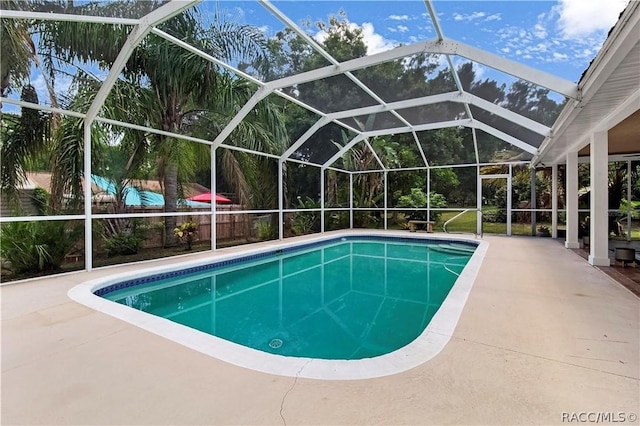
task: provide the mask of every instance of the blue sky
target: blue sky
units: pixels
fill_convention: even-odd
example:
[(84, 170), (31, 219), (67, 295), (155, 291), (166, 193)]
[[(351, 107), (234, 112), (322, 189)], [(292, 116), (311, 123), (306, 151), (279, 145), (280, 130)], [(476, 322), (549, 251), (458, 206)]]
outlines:
[[(613, 25), (629, 0), (489, 1), (436, 1), (434, 5), (445, 36), (548, 72), (576, 83), (600, 48), (609, 30)], [(389, 49), (401, 43), (406, 44), (433, 38), (435, 32), (423, 1), (273, 1), (274, 5), (289, 16), (294, 22), (326, 20), (329, 16), (343, 9), (352, 25), (362, 28), (370, 54)], [(266, 14), (260, 5), (251, 2), (223, 1), (217, 6), (229, 10), (240, 21), (259, 26), (272, 36), (283, 24)], [(315, 32), (314, 36), (320, 40), (323, 35)], [(213, 2), (206, 2), (204, 8), (210, 6)]]
[[(434, 4), (444, 36), (460, 41), (553, 74), (576, 83), (595, 56), (628, 0), (480, 1), (435, 0)], [(351, 25), (362, 29), (369, 54), (390, 49), (400, 44), (407, 44), (429, 39), (436, 35), (423, 1), (364, 0), (342, 1), (286, 1), (273, 0), (272, 4), (299, 25), (303, 22), (327, 21), (328, 17), (344, 10)], [(238, 22), (258, 26), (269, 38), (285, 26), (256, 1), (206, 0), (199, 6), (205, 15), (221, 8)], [(514, 78), (476, 64), (475, 69), (477, 78), (490, 78), (509, 84)], [(38, 91), (42, 102), (48, 103), (43, 76), (34, 66), (31, 80)], [(71, 82), (71, 76), (59, 76), (55, 86), (58, 91), (64, 91)], [(323, 35), (312, 24), (308, 32), (317, 39), (322, 40)], [(91, 67), (102, 79), (107, 75), (107, 70), (98, 70), (95, 65)], [(455, 64), (462, 62), (463, 58), (456, 58)], [(11, 97), (20, 96), (15, 90)]]

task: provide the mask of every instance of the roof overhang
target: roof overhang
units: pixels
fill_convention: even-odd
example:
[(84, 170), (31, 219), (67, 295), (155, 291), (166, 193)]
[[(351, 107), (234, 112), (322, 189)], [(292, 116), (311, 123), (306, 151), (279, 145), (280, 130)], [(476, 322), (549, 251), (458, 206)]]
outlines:
[(546, 165), (564, 163), (568, 152), (577, 152), (581, 155), (589, 155), (590, 137), (593, 133), (607, 131), (609, 142), (609, 155), (615, 155), (640, 153), (640, 2), (631, 1), (611, 31), (601, 50), (585, 72), (579, 83), (580, 98), (575, 101), (569, 100), (553, 127), (550, 136), (546, 137), (532, 161), (533, 165), (542, 164)]

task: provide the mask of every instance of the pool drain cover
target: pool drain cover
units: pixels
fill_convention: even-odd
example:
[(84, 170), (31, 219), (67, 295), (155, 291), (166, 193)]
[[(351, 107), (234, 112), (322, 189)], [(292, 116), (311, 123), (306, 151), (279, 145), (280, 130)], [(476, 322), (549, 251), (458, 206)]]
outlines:
[(269, 346), (274, 349), (277, 349), (281, 347), (283, 343), (284, 342), (280, 339), (274, 338), (276, 339), (272, 339), (269, 343)]

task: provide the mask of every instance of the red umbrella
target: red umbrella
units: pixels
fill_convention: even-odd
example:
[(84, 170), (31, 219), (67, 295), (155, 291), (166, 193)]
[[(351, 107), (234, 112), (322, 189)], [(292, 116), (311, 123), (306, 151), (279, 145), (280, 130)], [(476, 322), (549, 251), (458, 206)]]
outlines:
[[(199, 194), (195, 196), (187, 198), (187, 200), (202, 202), (211, 203), (212, 195), (211, 191), (205, 193)], [(224, 204), (225, 203), (231, 203), (231, 200), (225, 197), (218, 194), (215, 194), (215, 202), (218, 203)]]

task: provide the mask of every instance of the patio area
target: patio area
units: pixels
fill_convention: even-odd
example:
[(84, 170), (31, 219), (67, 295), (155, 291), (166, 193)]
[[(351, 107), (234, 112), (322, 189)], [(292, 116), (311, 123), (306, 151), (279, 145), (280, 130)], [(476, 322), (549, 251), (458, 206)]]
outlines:
[[(625, 287), (640, 298), (640, 269), (637, 264), (638, 260), (634, 263), (623, 263), (615, 259), (616, 248), (629, 248), (634, 249), (638, 254), (640, 249), (640, 241), (620, 241), (611, 239), (609, 242), (609, 255), (611, 266), (602, 266), (598, 268)], [(589, 255), (589, 249), (588, 248), (576, 249), (574, 250), (578, 255), (587, 260)]]
[[(406, 372), (376, 379), (352, 381), (330, 381), (290, 378), (255, 372), (214, 359), (71, 301), (66, 292), (78, 283), (111, 273), (140, 269), (140, 263), (2, 286), (2, 424), (474, 424), (561, 424), (565, 414), (592, 412), (639, 414), (640, 400), (640, 299), (573, 251), (549, 238), (484, 236), (490, 246), (451, 341), (436, 358)], [(192, 258), (212, 257), (211, 252), (188, 255)], [(239, 248), (219, 250), (224, 254)], [(163, 262), (180, 262), (177, 257)]]

